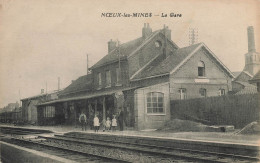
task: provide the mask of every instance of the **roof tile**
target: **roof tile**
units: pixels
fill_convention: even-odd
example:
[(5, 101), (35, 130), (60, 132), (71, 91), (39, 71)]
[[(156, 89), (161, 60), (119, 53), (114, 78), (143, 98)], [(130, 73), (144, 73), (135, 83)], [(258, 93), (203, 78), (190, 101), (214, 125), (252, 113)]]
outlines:
[(190, 46), (181, 48), (174, 51), (173, 54), (169, 55), (166, 59), (163, 60), (159, 57), (163, 55), (158, 56), (155, 60), (142, 71), (133, 78), (133, 80), (143, 79), (144, 78), (159, 75), (168, 73), (176, 67), (191, 53), (200, 45), (202, 44), (198, 43)]
[(63, 95), (74, 92), (85, 91), (90, 90), (92, 87), (92, 74), (87, 74), (89, 75), (85, 75), (80, 77), (76, 80), (74, 81), (67, 87), (62, 91), (58, 94), (60, 95)]

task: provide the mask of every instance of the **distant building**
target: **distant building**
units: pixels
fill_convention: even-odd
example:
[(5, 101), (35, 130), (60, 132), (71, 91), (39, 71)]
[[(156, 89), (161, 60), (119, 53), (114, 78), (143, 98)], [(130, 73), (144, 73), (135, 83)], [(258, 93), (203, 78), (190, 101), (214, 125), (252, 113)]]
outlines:
[(3, 112), (11, 112), (15, 110), (17, 108), (19, 108), (19, 103), (17, 102), (15, 103), (10, 103), (6, 106), (4, 108), (0, 109), (0, 113)]
[(153, 32), (149, 24), (145, 24), (142, 30), (142, 36), (126, 43), (119, 44), (111, 39), (108, 43), (108, 54), (90, 68), (92, 73), (84, 76), (80, 77), (59, 93), (59, 99), (57, 100), (42, 103), (38, 105), (39, 109), (44, 107), (51, 106), (55, 107), (55, 116), (58, 124), (73, 124), (78, 122), (78, 117), (81, 111), (86, 112), (90, 126), (95, 113), (102, 119), (108, 117), (112, 117), (113, 114), (118, 115), (119, 110), (123, 110), (124, 114), (124, 123), (126, 127), (134, 128), (138, 130), (147, 129), (153, 129), (162, 126), (165, 121), (170, 119), (170, 100), (178, 99), (199, 98), (223, 95), (232, 90), (231, 82), (234, 76), (230, 71), (203, 42), (186, 47), (180, 48), (171, 40), (171, 30), (166, 26), (162, 29)]
[(253, 78), (249, 80), (249, 83), (254, 84), (256, 84), (257, 88), (257, 92), (260, 92), (260, 71), (258, 71), (254, 76)]
[(245, 54), (245, 65), (243, 71), (238, 73), (232, 83), (233, 89), (233, 93), (235, 94), (239, 94), (256, 93), (256, 86), (249, 83), (249, 79), (250, 81), (256, 73), (260, 70), (260, 53), (256, 52), (254, 34), (254, 30), (252, 26), (251, 26), (247, 28), (248, 40), (248, 53)]
[[(28, 98), (21, 99), (22, 103), (22, 115), (23, 121), (28, 123), (37, 124), (39, 123), (39, 115), (46, 113), (47, 114), (53, 115), (55, 110), (54, 108), (50, 109), (46, 109), (39, 111), (38, 112), (37, 105), (44, 102), (58, 99), (58, 91), (48, 92), (50, 93), (43, 93), (45, 92), (41, 90), (41, 94), (35, 96), (27, 97)], [(41, 112), (43, 111), (44, 113)]]

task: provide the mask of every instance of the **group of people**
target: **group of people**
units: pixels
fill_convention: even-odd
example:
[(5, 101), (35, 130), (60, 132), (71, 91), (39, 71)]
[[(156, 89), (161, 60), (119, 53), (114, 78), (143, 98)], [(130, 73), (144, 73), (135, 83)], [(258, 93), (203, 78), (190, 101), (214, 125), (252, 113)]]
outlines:
[[(93, 125), (95, 132), (98, 132), (101, 126), (104, 133), (104, 131), (109, 131), (111, 131), (109, 130), (115, 131), (118, 125), (117, 122), (116, 114), (115, 116), (114, 114), (111, 122), (110, 117), (106, 117), (108, 118), (102, 120), (101, 124), (100, 125), (100, 121), (96, 113), (93, 120)], [(82, 111), (79, 117), (79, 121), (81, 125), (82, 131), (87, 129), (87, 118), (86, 116)], [(120, 111), (118, 119), (119, 123), (120, 130), (122, 131), (123, 129), (123, 113)]]

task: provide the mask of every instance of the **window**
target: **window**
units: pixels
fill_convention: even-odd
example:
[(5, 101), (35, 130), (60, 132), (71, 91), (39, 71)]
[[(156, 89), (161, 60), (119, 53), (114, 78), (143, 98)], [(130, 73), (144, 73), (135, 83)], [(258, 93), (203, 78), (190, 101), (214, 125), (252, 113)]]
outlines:
[(101, 77), (101, 73), (98, 73), (97, 75), (97, 79), (98, 87), (101, 87), (102, 85)]
[(180, 88), (179, 91), (180, 99), (183, 100), (181, 99), (186, 99), (187, 98), (186, 89), (184, 88)]
[(203, 61), (199, 61), (198, 64), (198, 76), (201, 77), (205, 77), (205, 65)]
[(147, 104), (147, 113), (151, 113), (149, 114), (156, 113), (154, 114), (158, 113), (161, 114), (159, 113), (164, 113), (164, 108), (163, 104), (164, 98), (164, 94), (162, 93), (154, 92), (150, 92), (152, 93), (147, 93), (147, 100), (146, 98)]
[(120, 68), (116, 68), (116, 85), (120, 85), (121, 83), (121, 73)]
[(106, 71), (106, 77), (105, 75), (106, 79), (106, 87), (110, 87), (111, 85), (111, 78), (110, 71)]
[(55, 115), (55, 107), (51, 106), (46, 106), (43, 111), (44, 111), (44, 116), (45, 118), (54, 117)]
[(225, 95), (225, 89), (219, 89), (219, 96)]
[(158, 48), (160, 48), (162, 45), (161, 41), (156, 41), (155, 43), (155, 47)]
[(206, 89), (202, 88), (199, 90), (199, 92), (201, 96), (202, 97), (206, 97), (207, 95)]

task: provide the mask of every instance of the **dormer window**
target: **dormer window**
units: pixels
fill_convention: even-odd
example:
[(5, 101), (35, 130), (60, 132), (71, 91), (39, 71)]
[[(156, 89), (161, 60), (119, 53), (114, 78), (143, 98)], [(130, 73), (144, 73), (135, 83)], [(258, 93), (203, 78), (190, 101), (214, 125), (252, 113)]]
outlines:
[(155, 43), (155, 47), (158, 48), (160, 48), (162, 45), (161, 41), (156, 41)]
[(205, 65), (203, 61), (199, 61), (198, 64), (198, 77), (205, 77)]

